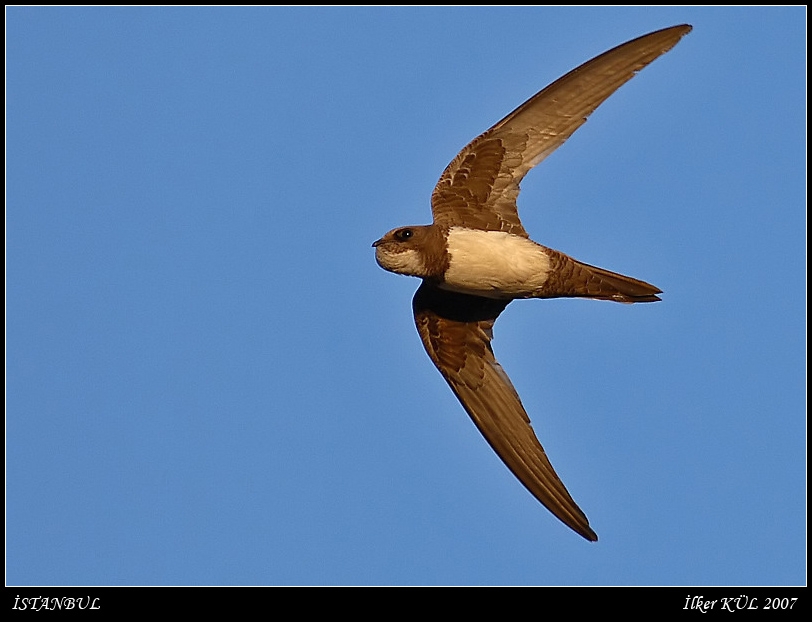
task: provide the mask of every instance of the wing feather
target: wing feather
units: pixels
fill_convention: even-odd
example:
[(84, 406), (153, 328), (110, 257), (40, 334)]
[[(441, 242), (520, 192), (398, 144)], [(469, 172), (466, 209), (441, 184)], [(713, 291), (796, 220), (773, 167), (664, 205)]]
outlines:
[(516, 203), (520, 183), (526, 173), (567, 140), (600, 104), (644, 67), (669, 50), (692, 28), (688, 25), (681, 25), (650, 33), (614, 48), (581, 65), (542, 90), (469, 144), (455, 157), (442, 174), (432, 195), (432, 210), (435, 224), (502, 231), (528, 237), (519, 218)]
[(531, 493), (557, 517), (587, 540), (595, 541), (598, 537), (589, 526), (588, 519), (574, 501), (553, 468), (533, 430), (530, 421), (518, 395), (507, 375), (494, 357), (490, 344), (493, 323), (509, 302), (444, 291), (424, 282), (413, 298), (413, 310), (418, 331), (427, 352), (479, 430), (506, 465)]

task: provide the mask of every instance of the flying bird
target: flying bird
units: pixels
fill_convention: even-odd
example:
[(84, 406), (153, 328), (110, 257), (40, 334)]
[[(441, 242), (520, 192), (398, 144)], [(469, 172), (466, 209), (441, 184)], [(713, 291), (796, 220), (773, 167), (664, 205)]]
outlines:
[(538, 440), (516, 390), (494, 356), (491, 345), (493, 322), (513, 299), (576, 297), (631, 303), (659, 301), (660, 289), (646, 282), (583, 263), (567, 255), (532, 241), (519, 219), (516, 202), (520, 183), (527, 172), (565, 142), (601, 103), (648, 64), (672, 48), (693, 27), (680, 24), (636, 38), (590, 60), (552, 83), (467, 145), (444, 170), (431, 196), (432, 225), (398, 227), (373, 243), (377, 263), (386, 270), (423, 279), (412, 301), (417, 330), (428, 354), (486, 440), (522, 484), (559, 519), (587, 540), (596, 541), (598, 537), (558, 476)]

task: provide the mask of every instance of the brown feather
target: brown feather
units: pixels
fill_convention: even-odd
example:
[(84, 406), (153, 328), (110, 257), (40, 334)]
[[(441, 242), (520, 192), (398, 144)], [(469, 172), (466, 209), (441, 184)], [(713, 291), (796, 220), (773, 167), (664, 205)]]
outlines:
[(587, 540), (595, 541), (598, 537), (589, 526), (588, 520), (572, 498), (553, 468), (535, 434), (519, 397), (507, 375), (495, 359), (490, 345), (494, 321), (509, 302), (444, 291), (424, 282), (415, 294), (413, 308), (416, 325), (425, 349), (479, 430), (506, 465), (531, 493), (557, 517)]
[(653, 302), (662, 300), (656, 294), (663, 293), (659, 288), (643, 281), (581, 262), (572, 258), (565, 254), (545, 247), (551, 266), (550, 275), (541, 290), (532, 297), (545, 298), (574, 297), (607, 300), (624, 303)]
[(526, 173), (567, 140), (606, 99), (640, 70), (671, 48), (692, 28), (688, 25), (680, 25), (651, 33), (618, 46), (579, 66), (538, 93), (488, 130), (469, 143), (452, 161), (443, 172), (432, 195), (432, 212), (436, 224), (500, 231), (528, 237), (519, 218), (516, 203), (520, 183)]

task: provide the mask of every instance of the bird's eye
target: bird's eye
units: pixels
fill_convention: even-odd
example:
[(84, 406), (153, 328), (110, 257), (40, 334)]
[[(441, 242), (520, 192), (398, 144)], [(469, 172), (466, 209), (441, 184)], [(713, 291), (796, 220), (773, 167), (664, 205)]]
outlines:
[(405, 241), (409, 239), (413, 236), (413, 231), (407, 228), (399, 230), (395, 233), (395, 237), (400, 241)]

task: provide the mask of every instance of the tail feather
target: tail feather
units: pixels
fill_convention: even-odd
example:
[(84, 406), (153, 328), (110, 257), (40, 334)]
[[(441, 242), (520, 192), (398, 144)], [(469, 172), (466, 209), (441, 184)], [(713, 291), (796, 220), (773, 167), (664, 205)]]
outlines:
[(643, 281), (581, 262), (557, 251), (548, 251), (554, 268), (551, 273), (551, 277), (539, 293), (539, 297), (582, 297), (627, 303), (654, 302), (661, 300), (657, 294), (663, 293), (659, 288)]
[(662, 294), (662, 290), (646, 282), (630, 277), (576, 261), (580, 270), (590, 273), (587, 283), (587, 291), (584, 295), (593, 298), (609, 300), (626, 303), (649, 302), (654, 302), (662, 300), (657, 294)]

